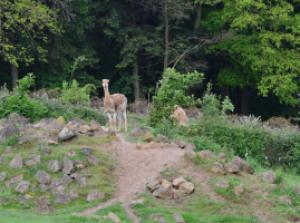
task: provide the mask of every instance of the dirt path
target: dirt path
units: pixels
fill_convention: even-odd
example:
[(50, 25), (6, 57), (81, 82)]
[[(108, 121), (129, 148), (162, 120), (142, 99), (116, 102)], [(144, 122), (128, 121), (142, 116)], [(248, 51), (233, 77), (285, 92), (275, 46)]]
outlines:
[(183, 164), (184, 158), (184, 150), (183, 150), (176, 146), (171, 144), (152, 144), (138, 145), (134, 143), (130, 143), (125, 141), (122, 135), (119, 135), (119, 141), (111, 143), (106, 149), (108, 151), (116, 157), (118, 164), (115, 173), (118, 179), (118, 189), (113, 199), (98, 206), (86, 210), (81, 214), (86, 215), (91, 215), (100, 210), (107, 207), (116, 202), (121, 202), (125, 210), (134, 223), (138, 223), (139, 220), (130, 207), (131, 202), (136, 199), (137, 195), (145, 191), (145, 186), (148, 178), (158, 176), (160, 172), (167, 168), (177, 168)]

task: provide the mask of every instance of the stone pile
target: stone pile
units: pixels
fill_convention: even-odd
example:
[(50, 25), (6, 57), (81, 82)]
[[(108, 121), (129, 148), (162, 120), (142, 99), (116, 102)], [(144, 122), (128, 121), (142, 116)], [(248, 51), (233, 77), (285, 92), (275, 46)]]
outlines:
[(146, 185), (147, 189), (151, 192), (154, 197), (162, 199), (179, 199), (192, 194), (193, 193), (195, 189), (195, 185), (193, 183), (186, 181), (183, 177), (179, 177), (172, 180), (172, 182), (162, 178), (159, 176), (160, 177), (155, 177), (151, 179), (148, 179), (148, 181)]

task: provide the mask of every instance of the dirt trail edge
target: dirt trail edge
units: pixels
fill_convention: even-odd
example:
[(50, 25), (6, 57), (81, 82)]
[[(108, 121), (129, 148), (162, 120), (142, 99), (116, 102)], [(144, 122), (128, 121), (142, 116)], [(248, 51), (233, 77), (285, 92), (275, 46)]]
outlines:
[(160, 172), (167, 168), (176, 168), (182, 165), (184, 158), (184, 151), (177, 146), (172, 144), (160, 144), (156, 143), (145, 144), (145, 147), (125, 141), (123, 135), (118, 135), (119, 141), (111, 142), (105, 149), (113, 155), (117, 160), (118, 164), (115, 173), (118, 179), (118, 190), (112, 199), (95, 207), (90, 208), (82, 212), (81, 215), (86, 216), (91, 215), (102, 209), (103, 209), (117, 202), (121, 203), (127, 213), (128, 217), (135, 223), (140, 223), (139, 218), (136, 216), (131, 208), (131, 203), (137, 198), (138, 194), (144, 192), (147, 179), (158, 176)]

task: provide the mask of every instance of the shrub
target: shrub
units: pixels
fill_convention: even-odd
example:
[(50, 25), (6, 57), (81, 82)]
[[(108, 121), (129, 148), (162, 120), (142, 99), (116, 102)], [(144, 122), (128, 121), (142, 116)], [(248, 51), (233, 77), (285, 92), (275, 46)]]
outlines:
[(198, 101), (192, 96), (187, 95), (187, 92), (190, 87), (201, 82), (203, 78), (203, 74), (201, 74), (195, 71), (190, 73), (184, 74), (179, 73), (174, 69), (166, 69), (160, 82), (160, 86), (158, 90), (156, 95), (153, 97), (153, 101), (152, 105), (150, 109), (150, 124), (155, 125), (164, 119), (170, 119), (169, 117), (175, 105), (179, 105), (185, 107), (194, 106), (198, 104)]
[(27, 93), (28, 93), (29, 89), (34, 83), (34, 75), (30, 74), (21, 79), (18, 81), (18, 85), (15, 91), (10, 95), (4, 98), (0, 101), (0, 118), (3, 118), (14, 112), (24, 116), (32, 120), (32, 121), (37, 120), (46, 116), (48, 112), (47, 107), (45, 106), (37, 100), (33, 99), (30, 98)]
[(69, 105), (61, 103), (59, 100), (54, 100), (56, 99), (50, 100), (42, 100), (41, 98), (41, 103), (43, 103), (48, 109), (48, 115), (49, 117), (58, 118), (56, 117), (63, 116), (66, 120), (70, 120), (76, 118), (77, 118), (85, 120), (94, 120), (98, 122), (103, 125), (107, 124), (106, 123), (106, 117), (102, 111), (86, 106), (80, 105)]
[(87, 105), (90, 103), (90, 93), (94, 91), (95, 90), (95, 86), (91, 84), (88, 84), (82, 87), (81, 88), (76, 80), (74, 80), (70, 83), (64, 81), (62, 85), (61, 94), (60, 100), (64, 103), (68, 104), (72, 104)]

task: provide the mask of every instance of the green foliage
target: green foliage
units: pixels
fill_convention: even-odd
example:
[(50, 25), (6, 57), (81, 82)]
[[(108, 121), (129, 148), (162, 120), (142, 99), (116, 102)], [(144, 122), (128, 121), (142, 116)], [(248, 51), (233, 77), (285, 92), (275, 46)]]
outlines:
[(48, 100), (44, 101), (41, 99), (40, 101), (43, 105), (47, 107), (48, 111), (48, 116), (51, 117), (56, 118), (60, 116), (62, 116), (67, 120), (75, 119), (77, 118), (89, 121), (94, 120), (98, 122), (102, 125), (106, 125), (106, 117), (104, 113), (99, 110), (92, 108), (88, 106), (78, 105), (73, 105), (61, 103), (59, 100)]
[(88, 105), (90, 101), (90, 93), (94, 91), (95, 90), (95, 86), (91, 84), (86, 84), (85, 86), (81, 87), (79, 85), (77, 81), (76, 80), (72, 80), (71, 84), (65, 81), (63, 82), (61, 91), (61, 95), (60, 99), (63, 103), (72, 104)]
[(152, 106), (150, 110), (150, 124), (154, 125), (158, 124), (161, 120), (166, 119), (170, 119), (170, 116), (173, 110), (175, 105), (178, 105), (184, 107), (194, 106), (198, 104), (198, 101), (194, 97), (187, 94), (187, 92), (190, 87), (200, 83), (203, 79), (203, 75), (195, 71), (186, 74), (182, 74), (173, 69), (168, 68), (163, 74), (163, 78), (160, 82), (160, 86), (156, 94), (153, 98), (153, 102)]
[(27, 94), (27, 93), (29, 89), (34, 83), (34, 76), (31, 74), (26, 76), (18, 82), (18, 86), (15, 92), (14, 91), (12, 95), (6, 97), (0, 101), (0, 118), (3, 118), (7, 116), (12, 113), (17, 113), (31, 119), (32, 121), (37, 120), (38, 120), (48, 115), (48, 110), (46, 106), (45, 106), (37, 100), (35, 99), (31, 99)]

